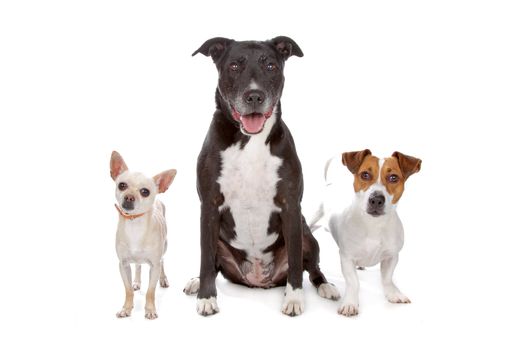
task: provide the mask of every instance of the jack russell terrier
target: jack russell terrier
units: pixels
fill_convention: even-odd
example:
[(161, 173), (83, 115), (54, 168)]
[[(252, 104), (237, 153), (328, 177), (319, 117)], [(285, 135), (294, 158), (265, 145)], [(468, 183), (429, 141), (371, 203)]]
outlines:
[[(371, 154), (369, 149), (357, 152), (347, 152), (342, 154), (342, 162), (340, 156), (329, 160), (325, 166), (326, 197), (310, 224), (312, 231), (323, 226), (331, 232), (340, 250), (341, 265), (346, 285), (346, 292), (338, 312), (345, 316), (358, 315), (358, 306), (359, 280), (355, 267), (368, 267), (380, 263), (382, 282), (387, 300), (393, 303), (410, 303), (409, 299), (393, 284), (392, 278), (404, 240), (403, 226), (396, 212), (396, 206), (403, 193), (406, 180), (421, 169), (421, 160), (395, 151), (391, 157), (381, 159)], [(348, 174), (348, 170), (354, 175), (353, 180)]]
[[(151, 178), (145, 176), (141, 173), (129, 171), (123, 159), (119, 153), (114, 151), (111, 156), (110, 167), (110, 175), (117, 185), (115, 194), (117, 202), (115, 206), (119, 214), (119, 221), (116, 236), (116, 249), (119, 260), (120, 271), (125, 288), (126, 296), (124, 305), (116, 316), (120, 318), (130, 316), (133, 305), (134, 290), (140, 290), (141, 276), (141, 263), (150, 265), (149, 285), (146, 296), (145, 315), (146, 319), (154, 319), (158, 318), (155, 306), (155, 289), (158, 281), (163, 289), (169, 286), (164, 270), (163, 257), (167, 248), (167, 230), (164, 204), (156, 198), (156, 194), (165, 192), (171, 184), (176, 174), (176, 169), (171, 169), (163, 172)], [(135, 278), (132, 285), (130, 263), (136, 264)]]

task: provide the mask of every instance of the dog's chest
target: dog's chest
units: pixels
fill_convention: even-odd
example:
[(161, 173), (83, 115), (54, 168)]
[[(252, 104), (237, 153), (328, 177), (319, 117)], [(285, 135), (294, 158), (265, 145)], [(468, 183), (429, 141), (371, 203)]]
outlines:
[(280, 179), (278, 172), (282, 164), (282, 159), (271, 154), (269, 146), (264, 143), (264, 139), (260, 137), (252, 137), (243, 149), (239, 142), (231, 146), (221, 153), (222, 168), (218, 181), (222, 193), (224, 197), (224, 202), (220, 209), (221, 211), (229, 209), (234, 221), (236, 237), (229, 243), (234, 247), (245, 251), (249, 260), (260, 259), (264, 262), (271, 258), (269, 253), (263, 254), (263, 250), (275, 242), (278, 237), (277, 233), (267, 231), (271, 214), (280, 210), (273, 201), (277, 191), (277, 185)]

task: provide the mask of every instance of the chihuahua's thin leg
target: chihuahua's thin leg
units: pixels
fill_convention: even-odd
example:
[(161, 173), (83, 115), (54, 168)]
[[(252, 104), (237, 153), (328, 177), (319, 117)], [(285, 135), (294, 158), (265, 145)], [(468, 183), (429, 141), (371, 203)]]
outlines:
[(161, 268), (161, 263), (154, 264), (156, 265), (151, 265), (150, 269), (149, 280), (149, 284), (146, 296), (145, 317), (149, 319), (156, 319), (158, 316), (156, 312), (155, 303), (155, 293), (156, 285), (159, 280)]
[(135, 291), (140, 290), (141, 284), (141, 264), (135, 264), (135, 276), (133, 284), (133, 290)]
[(167, 278), (165, 274), (164, 266), (164, 262), (162, 260), (161, 262), (161, 266), (159, 283), (162, 288), (168, 288), (169, 286), (169, 284)]
[(130, 264), (126, 263), (120, 262), (119, 267), (122, 279), (125, 287), (125, 291), (126, 295), (124, 306), (122, 307), (121, 311), (117, 313), (117, 317), (127, 317), (131, 315), (131, 311), (133, 307), (133, 290), (131, 282), (131, 271)]

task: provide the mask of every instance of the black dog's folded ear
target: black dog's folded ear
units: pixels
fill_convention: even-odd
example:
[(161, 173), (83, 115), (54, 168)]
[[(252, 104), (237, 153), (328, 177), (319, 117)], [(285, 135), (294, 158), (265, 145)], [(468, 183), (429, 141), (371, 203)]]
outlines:
[(200, 53), (206, 56), (211, 56), (215, 63), (221, 57), (225, 50), (234, 40), (220, 37), (216, 37), (208, 40), (202, 44), (200, 48), (195, 51), (192, 55), (193, 56)]
[(294, 55), (299, 57), (303, 57), (303, 53), (302, 51), (295, 41), (288, 37), (284, 36), (280, 36), (274, 38), (270, 40), (277, 50), (285, 60)]

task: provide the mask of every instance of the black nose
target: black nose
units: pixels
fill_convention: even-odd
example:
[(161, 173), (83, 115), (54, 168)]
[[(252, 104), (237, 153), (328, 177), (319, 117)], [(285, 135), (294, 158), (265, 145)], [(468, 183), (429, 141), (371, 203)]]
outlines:
[(131, 195), (126, 195), (122, 204), (122, 207), (125, 209), (130, 210), (134, 209), (134, 205), (135, 197)]
[(265, 98), (265, 94), (260, 90), (249, 90), (244, 93), (243, 98), (244, 102), (248, 104), (253, 105), (261, 104), (264, 102)]
[(385, 202), (385, 196), (382, 194), (378, 192), (373, 192), (369, 198), (368, 203), (369, 207), (374, 210), (380, 210), (384, 208)]

